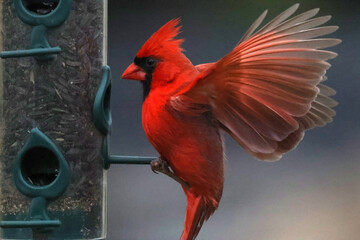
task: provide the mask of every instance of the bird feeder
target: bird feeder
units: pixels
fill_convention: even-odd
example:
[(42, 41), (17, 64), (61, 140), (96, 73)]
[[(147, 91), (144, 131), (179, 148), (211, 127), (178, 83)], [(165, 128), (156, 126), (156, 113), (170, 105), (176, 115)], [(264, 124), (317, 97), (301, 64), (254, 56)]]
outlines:
[(103, 68), (106, 64), (106, 19), (107, 0), (74, 1), (70, 0), (1, 0), (0, 5), (0, 23), (1, 27), (0, 46), (1, 53), (0, 70), (0, 224), (0, 239), (104, 239), (106, 231), (106, 172), (103, 167), (102, 149), (104, 134), (94, 126), (93, 113), (94, 100), (105, 72)]
[(111, 76), (110, 69), (106, 64), (107, 0), (74, 1), (70, 0), (0, 0), (0, 55), (1, 59), (0, 64), (0, 239), (106, 239), (106, 170), (113, 164), (149, 164), (153, 157), (120, 156), (112, 156), (108, 154), (108, 144), (111, 126), (110, 96), (111, 92)]

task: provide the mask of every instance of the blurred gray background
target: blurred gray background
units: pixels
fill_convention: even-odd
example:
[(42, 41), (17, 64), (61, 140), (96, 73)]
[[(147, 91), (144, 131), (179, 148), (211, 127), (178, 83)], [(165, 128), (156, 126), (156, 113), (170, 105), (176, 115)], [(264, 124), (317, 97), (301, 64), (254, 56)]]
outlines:
[[(295, 150), (285, 155), (282, 160), (274, 163), (266, 163), (255, 160), (230, 138), (226, 137), (227, 155), (224, 195), (219, 208), (202, 229), (197, 239), (206, 240), (323, 240), (360, 240), (360, 103), (359, 99), (360, 89), (359, 73), (360, 69), (360, 1), (313, 0), (300, 2), (298, 13), (317, 7), (321, 8), (319, 15), (332, 15), (329, 25), (340, 25), (340, 30), (329, 36), (343, 39), (343, 43), (331, 49), (340, 55), (330, 62), (333, 66), (327, 73), (328, 79), (327, 84), (337, 90), (335, 98), (340, 104), (336, 107), (337, 115), (334, 122), (325, 127), (308, 131), (303, 141)], [(216, 61), (230, 51), (250, 25), (265, 9), (269, 9), (267, 21), (295, 3), (297, 1), (243, 0), (212, 1), (118, 0), (109, 0), (109, 64), (112, 68), (113, 79), (112, 103), (113, 124), (110, 149), (112, 154), (158, 156), (156, 152), (148, 142), (142, 130), (141, 119), (142, 90), (139, 82), (120, 80), (120, 75), (131, 62), (138, 50), (149, 36), (170, 19), (181, 16), (183, 27), (181, 37), (186, 39), (183, 46), (186, 50), (186, 54), (194, 64)], [(108, 174), (108, 240), (178, 240), (182, 231), (185, 209), (185, 197), (179, 185), (166, 176), (153, 174), (149, 166), (112, 165)]]

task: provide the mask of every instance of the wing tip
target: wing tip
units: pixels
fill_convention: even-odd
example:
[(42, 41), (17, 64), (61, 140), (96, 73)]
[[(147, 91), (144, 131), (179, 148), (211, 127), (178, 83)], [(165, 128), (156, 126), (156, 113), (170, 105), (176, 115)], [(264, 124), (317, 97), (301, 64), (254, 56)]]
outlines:
[(329, 54), (329, 60), (332, 59), (336, 58), (338, 55), (338, 53), (330, 51), (329, 52), (330, 56)]
[(264, 19), (268, 13), (268, 9), (264, 10), (264, 11), (260, 16), (260, 18)]
[(342, 43), (342, 40), (338, 38), (335, 38), (333, 39), (335, 43), (336, 42), (338, 44)]
[(293, 8), (298, 9), (300, 5), (300, 3), (296, 3), (294, 4), (289, 8)]
[(342, 40), (338, 38), (333, 38), (335, 39), (331, 39), (333, 40), (333, 45), (332, 43), (331, 47), (338, 45), (342, 43)]
[[(335, 107), (339, 105), (339, 102), (333, 99), (332, 98), (333, 102), (333, 107)], [(335, 93), (336, 95), (336, 90)], [(335, 115), (334, 114), (334, 116), (335, 116)]]
[(331, 25), (333, 26), (328, 26), (331, 27), (333, 30), (333, 32), (337, 31), (339, 28), (339, 26), (335, 25)]
[(326, 16), (322, 16), (328, 20), (325, 21), (329, 21), (332, 17), (332, 15), (324, 15)]

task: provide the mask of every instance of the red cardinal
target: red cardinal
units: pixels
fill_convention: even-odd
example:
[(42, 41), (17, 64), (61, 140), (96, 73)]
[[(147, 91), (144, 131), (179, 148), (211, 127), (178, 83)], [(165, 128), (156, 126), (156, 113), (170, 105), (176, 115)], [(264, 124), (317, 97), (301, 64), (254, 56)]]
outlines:
[(184, 54), (181, 47), (182, 39), (175, 39), (180, 30), (179, 19), (170, 20), (148, 39), (138, 52), (133, 63), (123, 73), (122, 78), (142, 81), (144, 92), (144, 100), (142, 108), (142, 124), (148, 139), (160, 154), (160, 158), (152, 163), (152, 169), (167, 174), (182, 184), (187, 200), (187, 207), (184, 227), (180, 240), (194, 240), (202, 225), (216, 210), (222, 195), (224, 179), (224, 144), (221, 132), (223, 131), (230, 135), (249, 153), (258, 159), (271, 161), (280, 159), (283, 154), (295, 148), (304, 136), (304, 131), (331, 122), (336, 112), (332, 109), (337, 103), (330, 98), (336, 91), (320, 83), (326, 80), (325, 73), (330, 66), (326, 61), (335, 57), (335, 53), (321, 49), (339, 44), (341, 40), (328, 38), (316, 38), (336, 31), (338, 27), (334, 26), (318, 27), (330, 20), (330, 16), (313, 18), (320, 9), (314, 9), (288, 19), (300, 5), (296, 4), (275, 18), (255, 33), (266, 14), (267, 10), (258, 18), (231, 52), (216, 62), (194, 66)]

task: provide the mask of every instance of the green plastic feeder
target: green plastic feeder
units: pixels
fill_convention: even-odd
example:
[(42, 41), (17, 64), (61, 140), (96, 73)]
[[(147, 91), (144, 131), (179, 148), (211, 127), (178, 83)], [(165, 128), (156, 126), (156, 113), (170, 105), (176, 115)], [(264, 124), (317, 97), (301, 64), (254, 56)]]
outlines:
[[(96, 128), (92, 119), (93, 104), (102, 79), (102, 67), (106, 65), (107, 49), (106, 43), (107, 1), (99, 0), (76, 1), (66, 0), (2, 0), (0, 4), (0, 49), (1, 53), (0, 68), (0, 239), (45, 239), (49, 240), (78, 239), (106, 239), (106, 172), (103, 167), (102, 146), (104, 135)], [(54, 8), (45, 13), (33, 11), (31, 2), (55, 2)]]
[[(110, 155), (108, 148), (112, 123), (110, 103), (111, 95), (111, 76), (110, 67), (106, 65), (107, 51), (106, 36), (107, 0), (72, 1), (68, 0), (2, 0), (0, 4), (0, 28), (3, 32), (0, 36), (0, 99), (0, 239), (44, 239), (48, 240), (79, 239), (106, 239), (106, 170), (113, 164), (148, 164), (156, 157), (126, 156)], [(34, 2), (40, 3), (44, 2), (51, 3), (43, 6), (32, 7)]]

